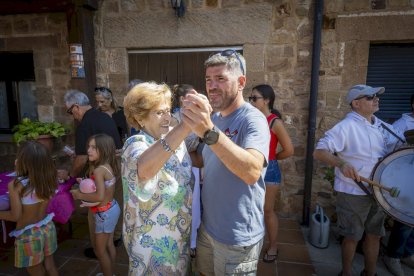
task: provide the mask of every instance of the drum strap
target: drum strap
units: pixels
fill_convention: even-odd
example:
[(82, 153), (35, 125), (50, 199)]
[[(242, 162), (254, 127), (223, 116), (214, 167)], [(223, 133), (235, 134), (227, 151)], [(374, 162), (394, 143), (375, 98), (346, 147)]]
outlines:
[(362, 182), (355, 180), (353, 181), (368, 195), (372, 195), (370, 191), (368, 189)]
[(403, 139), (396, 134), (383, 123), (381, 123), (381, 126), (386, 130), (392, 135), (404, 144), (406, 142)]

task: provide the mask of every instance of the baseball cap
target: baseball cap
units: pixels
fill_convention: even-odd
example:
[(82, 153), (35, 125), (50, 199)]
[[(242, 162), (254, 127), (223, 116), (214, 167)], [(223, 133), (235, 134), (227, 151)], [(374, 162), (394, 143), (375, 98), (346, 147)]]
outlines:
[(361, 84), (360, 84), (353, 86), (348, 92), (347, 97), (346, 95), (346, 100), (349, 105), (352, 101), (362, 96), (370, 96), (376, 94), (382, 94), (386, 91), (384, 87), (372, 87), (367, 85)]

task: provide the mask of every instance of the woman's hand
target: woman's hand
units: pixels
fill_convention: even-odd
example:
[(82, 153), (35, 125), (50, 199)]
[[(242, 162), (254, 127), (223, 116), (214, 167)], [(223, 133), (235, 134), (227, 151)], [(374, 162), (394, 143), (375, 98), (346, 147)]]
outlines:
[(192, 92), (188, 93), (183, 101), (183, 106), (182, 110), (183, 118), (184, 123), (188, 125), (195, 134), (200, 137), (203, 137), (206, 131), (213, 128), (213, 124), (210, 117), (213, 110), (209, 102), (208, 98), (204, 95), (200, 94), (193, 90)]

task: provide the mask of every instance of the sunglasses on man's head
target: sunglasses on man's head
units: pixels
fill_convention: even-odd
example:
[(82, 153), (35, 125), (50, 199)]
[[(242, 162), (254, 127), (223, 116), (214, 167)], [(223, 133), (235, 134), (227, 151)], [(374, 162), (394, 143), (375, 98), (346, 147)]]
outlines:
[(263, 97), (254, 96), (250, 96), (249, 98), (248, 96), (248, 100), (251, 102), (256, 102), (258, 98), (259, 99), (262, 99)]
[(364, 98), (369, 101), (372, 101), (375, 97), (379, 97), (378, 96), (376, 93), (372, 95), (366, 95), (356, 98), (356, 100), (359, 100)]
[(240, 68), (243, 74), (244, 75), (245, 75), (245, 71), (243, 65), (243, 64), (239, 56), (239, 53), (235, 50), (231, 49), (227, 49), (219, 53), (220, 55), (225, 57), (229, 57), (234, 55), (237, 59), (240, 65)]
[(110, 94), (112, 94), (112, 92), (109, 88), (103, 87), (96, 87), (95, 90), (95, 92), (106, 92)]
[(71, 115), (73, 115), (73, 108), (78, 104), (75, 103), (73, 104), (72, 104), (66, 112)]

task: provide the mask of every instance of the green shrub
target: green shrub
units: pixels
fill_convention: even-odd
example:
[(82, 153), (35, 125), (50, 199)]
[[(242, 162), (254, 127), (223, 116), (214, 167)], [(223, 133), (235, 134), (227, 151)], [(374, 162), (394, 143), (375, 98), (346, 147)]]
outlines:
[(28, 118), (23, 118), (22, 122), (12, 128), (13, 136), (13, 140), (18, 144), (24, 141), (29, 140), (33, 140), (37, 139), (41, 135), (50, 135), (56, 138), (63, 136), (68, 133), (68, 128), (64, 125), (58, 122), (48, 122), (32, 121)]

